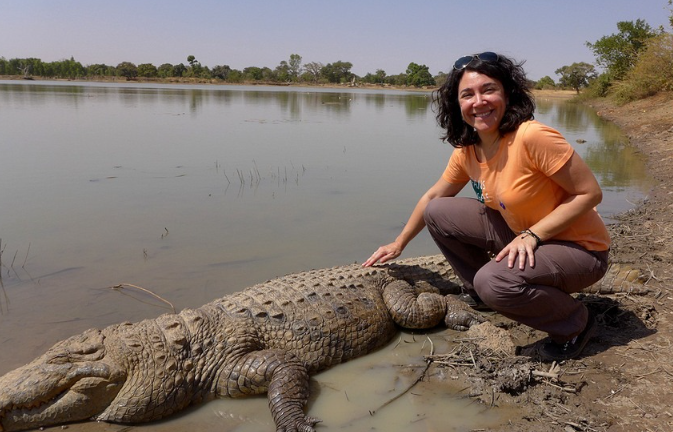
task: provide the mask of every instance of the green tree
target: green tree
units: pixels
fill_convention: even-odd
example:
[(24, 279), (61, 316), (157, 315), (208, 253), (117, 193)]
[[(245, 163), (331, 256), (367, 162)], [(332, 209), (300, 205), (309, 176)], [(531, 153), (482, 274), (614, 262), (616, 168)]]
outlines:
[(322, 75), (322, 70), (325, 66), (319, 62), (311, 62), (304, 65), (304, 69), (306, 77), (310, 77), (310, 81), (317, 83)]
[(135, 79), (138, 75), (138, 70), (137, 66), (133, 63), (129, 62), (122, 62), (115, 67), (119, 76), (124, 77), (128, 80)]
[(274, 71), (274, 79), (281, 82), (286, 82), (291, 80), (292, 78), (290, 70), (290, 67), (286, 61), (281, 61)]
[(157, 70), (157, 75), (162, 78), (166, 78), (173, 77), (174, 75), (174, 67), (172, 64), (168, 63), (163, 63), (165, 64), (160, 65)]
[(386, 79), (386, 73), (385, 71), (381, 69), (377, 69), (375, 73), (374, 74), (370, 73), (368, 73), (363, 77), (363, 81), (367, 83), (374, 84), (384, 84)]
[(353, 75), (350, 70), (352, 67), (352, 63), (348, 62), (338, 61), (337, 62), (331, 63), (324, 66), (321, 71), (321, 75), (325, 77), (330, 83), (344, 83), (349, 81), (352, 79)]
[(267, 82), (275, 81), (275, 76), (274, 71), (267, 67), (263, 67), (262, 69), (261, 67), (261, 80)]
[(639, 52), (646, 46), (647, 40), (659, 34), (653, 30), (644, 20), (639, 19), (635, 21), (622, 21), (617, 23), (618, 33), (603, 37), (593, 43), (586, 42), (587, 47), (591, 49), (596, 59), (596, 63), (600, 66), (605, 68), (611, 79), (620, 80), (634, 66)]
[(596, 78), (597, 75), (594, 66), (584, 62), (574, 63), (569, 66), (564, 66), (556, 70), (555, 73), (561, 76), (559, 82), (561, 86), (574, 89), (579, 94), (580, 89), (588, 86), (591, 81)]
[(406, 80), (406, 85), (411, 86), (419, 87), (428, 86), (434, 86), (435, 82), (434, 77), (430, 74), (429, 69), (426, 65), (419, 65), (413, 62), (408, 65), (406, 72), (407, 77)]
[(192, 77), (201, 77), (204, 71), (202, 65), (201, 67), (201, 63), (196, 60), (195, 56), (191, 55), (187, 56), (187, 60), (190, 65), (186, 75)]
[(636, 64), (632, 70), (628, 72), (624, 79), (615, 86), (613, 94), (617, 102), (626, 102), (651, 96), (663, 91), (673, 91), (673, 33), (663, 33), (647, 41), (647, 46), (639, 56)]
[(179, 64), (173, 66), (173, 76), (176, 77), (182, 77), (186, 75), (188, 69), (187, 68), (183, 63), (179, 63)]
[(152, 64), (150, 63), (146, 63), (144, 64), (140, 64), (137, 68), (138, 72), (138, 76), (148, 78), (153, 78), (157, 76), (158, 72), (157, 68)]
[(291, 54), (288, 64), (288, 69), (289, 74), (293, 81), (297, 81), (299, 76), (301, 72), (302, 57), (297, 54)]
[(97, 76), (100, 77), (105, 76), (109, 76), (114, 74), (114, 68), (110, 66), (103, 64), (94, 64), (86, 66), (86, 70), (87, 76), (93, 77)]
[(251, 66), (252, 67), (247, 67), (243, 69), (243, 71), (244, 79), (248, 80), (257, 81), (261, 81), (263, 78), (263, 73), (262, 68)]
[(440, 87), (446, 82), (448, 78), (448, 74), (444, 72), (441, 71), (434, 77), (436, 85), (435, 83), (435, 85)]
[(40, 76), (44, 76), (44, 64), (40, 59), (34, 58), (21, 59), (19, 63), (19, 68), (21, 72), (24, 77), (28, 77), (33, 75)]
[(201, 78), (205, 79), (209, 79), (212, 78), (211, 72), (208, 66), (201, 66), (199, 72), (198, 76)]
[(16, 58), (12, 58), (8, 60), (7, 69), (7, 74), (10, 75), (16, 75), (20, 74), (21, 66), (21, 59)]
[(223, 80), (227, 80), (231, 72), (231, 70), (230, 66), (226, 65), (219, 65), (212, 68), (211, 73), (212, 77), (217, 78)]
[(227, 80), (228, 82), (233, 83), (240, 83), (244, 81), (244, 75), (242, 71), (236, 69), (232, 69), (229, 74)]
[(407, 75), (403, 73), (404, 74), (391, 75), (386, 77), (386, 83), (387, 83), (394, 86), (402, 86), (406, 85), (407, 81)]
[(551, 77), (547, 76), (546, 76), (542, 78), (535, 84), (535, 88), (539, 90), (546, 89), (554, 89), (556, 86), (554, 81)]
[(57, 70), (57, 66), (54, 62), (50, 62), (48, 63), (44, 63), (43, 65), (43, 69), (42, 76), (51, 78), (54, 77), (58, 75)]
[(86, 70), (80, 62), (75, 61), (73, 57), (69, 58), (71, 59), (66, 60), (66, 59), (55, 62), (52, 62), (52, 67), (51, 72), (54, 74), (50, 76), (57, 76), (63, 78), (68, 78), (73, 79), (81, 77), (86, 76)]

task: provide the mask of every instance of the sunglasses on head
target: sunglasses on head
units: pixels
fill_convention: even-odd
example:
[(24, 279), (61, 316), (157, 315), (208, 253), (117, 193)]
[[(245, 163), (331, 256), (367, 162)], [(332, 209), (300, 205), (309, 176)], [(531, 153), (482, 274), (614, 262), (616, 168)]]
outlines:
[(483, 52), (483, 53), (465, 56), (461, 57), (454, 62), (453, 69), (456, 70), (461, 70), (468, 66), (472, 61), (476, 60), (480, 60), (488, 62), (493, 62), (498, 61), (499, 57), (497, 53), (491, 52)]

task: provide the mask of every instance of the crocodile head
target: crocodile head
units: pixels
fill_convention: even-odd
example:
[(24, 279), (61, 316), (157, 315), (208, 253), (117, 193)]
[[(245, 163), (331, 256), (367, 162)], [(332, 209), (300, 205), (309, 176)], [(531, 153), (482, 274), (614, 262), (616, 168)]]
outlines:
[(127, 374), (124, 368), (106, 355), (103, 335), (97, 330), (90, 330), (82, 334), (72, 337), (57, 344), (43, 355), (32, 362), (0, 378), (0, 432), (16, 431), (89, 419), (104, 411), (116, 397), (126, 379)]

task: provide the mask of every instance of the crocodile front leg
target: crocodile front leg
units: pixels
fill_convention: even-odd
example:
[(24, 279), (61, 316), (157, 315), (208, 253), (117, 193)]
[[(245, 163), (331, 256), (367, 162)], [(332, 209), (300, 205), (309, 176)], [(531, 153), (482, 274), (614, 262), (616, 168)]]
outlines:
[(464, 302), (459, 300), (447, 294), (444, 298), (446, 302), (446, 315), (444, 320), (447, 327), (454, 330), (463, 331), (467, 330), (472, 326), (482, 323), (486, 320)]
[(245, 354), (228, 373), (222, 375), (218, 382), (218, 396), (238, 397), (268, 393), (269, 406), (277, 428), (277, 432), (315, 432), (313, 426), (320, 421), (305, 415), (303, 409), (307, 402), (309, 395), (309, 375), (305, 366), (294, 354), (279, 350), (261, 350)]

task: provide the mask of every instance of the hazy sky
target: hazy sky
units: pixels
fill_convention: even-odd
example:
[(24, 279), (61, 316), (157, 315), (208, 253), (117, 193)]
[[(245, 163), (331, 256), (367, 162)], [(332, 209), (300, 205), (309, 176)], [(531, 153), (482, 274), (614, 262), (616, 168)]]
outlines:
[(362, 76), (381, 68), (389, 75), (403, 73), (410, 62), (428, 65), (431, 73), (448, 72), (456, 57), (477, 52), (494, 51), (525, 61), (529, 78), (536, 80), (548, 75), (557, 80), (554, 70), (579, 61), (594, 63), (594, 56), (584, 44), (617, 32), (616, 22), (643, 19), (654, 28), (662, 26), (670, 32), (667, 0), (337, 0), (197, 0), (167, 1), (143, 0), (0, 0), (0, 56), (6, 59), (36, 57), (49, 62), (71, 57), (85, 65), (99, 63), (114, 65), (126, 60), (137, 64), (187, 63), (187, 55), (193, 55), (205, 66), (227, 65), (237, 69), (253, 66), (274, 68), (292, 54), (300, 54), (304, 63), (346, 61), (353, 63), (352, 72)]

